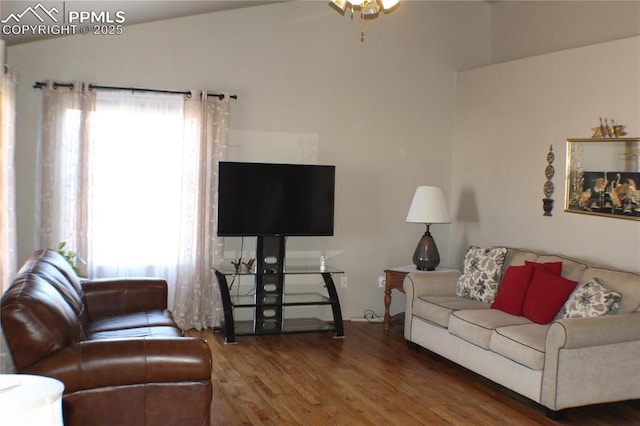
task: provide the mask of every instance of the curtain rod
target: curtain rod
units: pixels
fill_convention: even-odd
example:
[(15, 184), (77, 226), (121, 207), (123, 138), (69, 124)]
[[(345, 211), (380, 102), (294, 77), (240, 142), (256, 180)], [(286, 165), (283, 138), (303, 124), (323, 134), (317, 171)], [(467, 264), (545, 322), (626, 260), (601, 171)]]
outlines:
[[(111, 90), (133, 91), (175, 94), (181, 94), (190, 97), (192, 92), (188, 91), (181, 91), (145, 88), (129, 87), (111, 86), (88, 84), (88, 89)], [(74, 83), (57, 82), (53, 82), (53, 87), (56, 88), (61, 87), (72, 88)], [(47, 82), (37, 81), (33, 84), (33, 88), (39, 88), (46, 87)], [(224, 94), (206, 92), (208, 96), (213, 96), (217, 97), (221, 100), (223, 100), (225, 96)], [(234, 94), (229, 96), (230, 98), (235, 100), (239, 97)]]

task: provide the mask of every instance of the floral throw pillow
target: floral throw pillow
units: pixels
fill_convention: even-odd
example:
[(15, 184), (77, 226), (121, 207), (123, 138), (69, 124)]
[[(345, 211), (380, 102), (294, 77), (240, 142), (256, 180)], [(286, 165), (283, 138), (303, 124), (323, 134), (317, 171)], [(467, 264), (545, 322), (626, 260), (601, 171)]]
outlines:
[(507, 248), (483, 248), (471, 246), (465, 255), (463, 272), (457, 281), (456, 292), (457, 296), (463, 297), (489, 303), (493, 302), (500, 282), (503, 266), (507, 252)]
[(568, 299), (560, 312), (560, 318), (579, 318), (600, 316), (617, 313), (622, 296), (621, 294), (606, 288), (599, 282), (597, 278), (594, 278), (589, 281), (577, 287)]

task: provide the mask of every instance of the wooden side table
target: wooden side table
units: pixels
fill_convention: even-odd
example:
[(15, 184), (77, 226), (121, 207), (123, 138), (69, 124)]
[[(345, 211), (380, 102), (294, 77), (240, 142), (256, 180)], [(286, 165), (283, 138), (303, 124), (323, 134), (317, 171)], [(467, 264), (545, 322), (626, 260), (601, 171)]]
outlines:
[(391, 296), (391, 290), (395, 289), (404, 293), (403, 284), (404, 277), (409, 273), (417, 270), (415, 265), (409, 265), (405, 266), (395, 267), (384, 270), (385, 274), (385, 279), (384, 302), (385, 307), (384, 320), (384, 329), (389, 330), (390, 320), (389, 309), (392, 297)]
[(388, 331), (391, 320), (389, 313), (389, 309), (391, 302), (391, 290), (395, 289), (404, 293), (403, 284), (403, 280), (408, 273), (431, 274), (436, 274), (439, 272), (453, 271), (453, 269), (439, 267), (434, 271), (419, 271), (414, 264), (398, 267), (394, 267), (384, 270), (386, 276), (385, 280), (384, 303), (385, 307), (384, 322), (384, 329)]

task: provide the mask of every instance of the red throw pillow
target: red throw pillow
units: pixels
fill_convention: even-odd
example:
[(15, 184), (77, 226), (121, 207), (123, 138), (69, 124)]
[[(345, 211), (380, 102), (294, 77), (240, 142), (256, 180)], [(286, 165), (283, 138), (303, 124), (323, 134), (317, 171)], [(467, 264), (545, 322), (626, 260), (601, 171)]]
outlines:
[(578, 282), (576, 282), (551, 273), (545, 268), (536, 268), (530, 283), (524, 302), (522, 315), (534, 322), (541, 324), (547, 324), (553, 320), (575, 288)]
[(535, 268), (531, 265), (523, 266), (509, 266), (503, 278), (494, 301), (491, 306), (492, 309), (497, 309), (513, 315), (521, 316), (524, 302), (528, 287)]
[(563, 263), (561, 262), (554, 262), (540, 263), (528, 261), (525, 261), (525, 265), (529, 265), (534, 267), (534, 269), (543, 268), (555, 275), (561, 275)]

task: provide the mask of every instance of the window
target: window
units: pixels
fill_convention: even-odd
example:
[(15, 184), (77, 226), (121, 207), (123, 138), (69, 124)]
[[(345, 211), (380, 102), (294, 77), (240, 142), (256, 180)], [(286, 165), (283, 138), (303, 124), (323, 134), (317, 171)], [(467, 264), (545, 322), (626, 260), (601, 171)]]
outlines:
[(97, 92), (95, 111), (91, 115), (89, 158), (89, 228), (91, 232), (89, 237), (93, 264), (100, 267), (153, 265), (175, 263), (179, 234), (183, 156), (183, 97), (174, 95), (144, 94), (137, 93), (123, 101), (121, 93)]
[(41, 144), (40, 215), (39, 237), (42, 247), (53, 247), (65, 240), (87, 260), (86, 273), (91, 278), (122, 276), (151, 276), (167, 278), (169, 286), (168, 305), (179, 325), (185, 329), (211, 327), (219, 323), (218, 296), (212, 289), (214, 263), (222, 263), (224, 242), (215, 233), (217, 181), (217, 161), (226, 157), (228, 132), (229, 96), (209, 96), (205, 91), (193, 90), (190, 96), (142, 91), (89, 89), (86, 83), (59, 83), (48, 81), (43, 86), (43, 115)]

